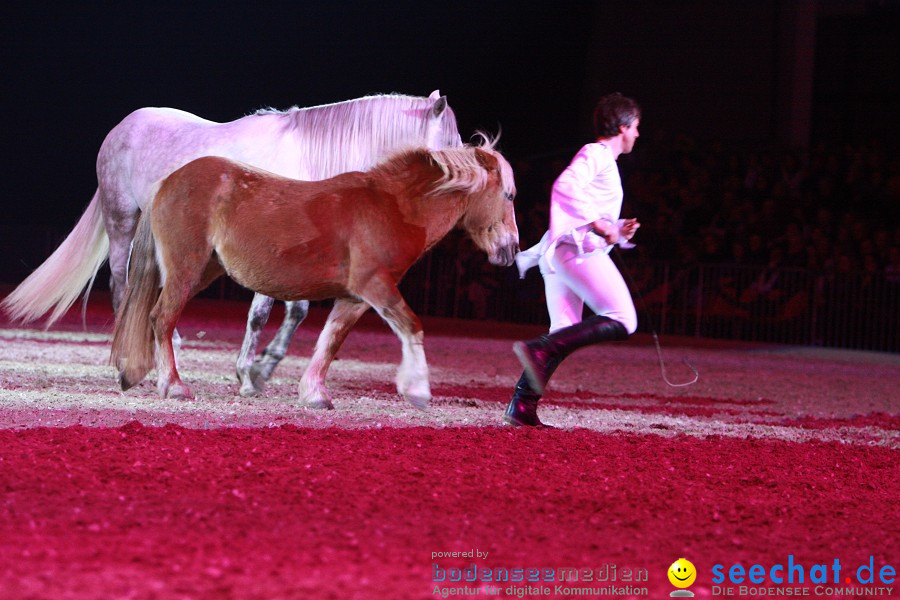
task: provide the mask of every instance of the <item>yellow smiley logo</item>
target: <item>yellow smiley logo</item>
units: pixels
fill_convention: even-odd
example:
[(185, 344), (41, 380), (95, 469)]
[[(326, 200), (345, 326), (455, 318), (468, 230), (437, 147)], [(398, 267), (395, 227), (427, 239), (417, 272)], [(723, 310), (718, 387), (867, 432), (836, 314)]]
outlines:
[(697, 572), (693, 564), (684, 558), (680, 558), (669, 567), (668, 574), (668, 578), (672, 585), (678, 588), (686, 588), (693, 584), (696, 579)]

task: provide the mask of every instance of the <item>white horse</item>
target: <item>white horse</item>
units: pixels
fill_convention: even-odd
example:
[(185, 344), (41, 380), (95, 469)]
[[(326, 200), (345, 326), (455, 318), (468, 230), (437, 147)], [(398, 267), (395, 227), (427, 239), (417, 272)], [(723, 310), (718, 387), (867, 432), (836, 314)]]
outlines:
[[(45, 326), (49, 327), (67, 311), (86, 287), (88, 293), (99, 268), (109, 258), (113, 307), (117, 311), (124, 295), (130, 247), (141, 210), (153, 199), (164, 177), (196, 158), (215, 154), (294, 179), (321, 180), (348, 171), (360, 171), (373, 167), (387, 152), (414, 144), (435, 149), (462, 146), (455, 117), (445, 98), (435, 91), (428, 98), (394, 94), (370, 96), (333, 104), (282, 111), (264, 110), (231, 122), (217, 123), (172, 108), (141, 108), (130, 114), (106, 136), (97, 158), (98, 190), (74, 229), (52, 255), (2, 301), (2, 307), (16, 321), (35, 321), (50, 312)], [(248, 317), (246, 334), (236, 365), (241, 395), (253, 395), (261, 391), (308, 311), (308, 300), (286, 303), (285, 320), (262, 356), (254, 361), (260, 333), (266, 323), (274, 301), (256, 293)]]

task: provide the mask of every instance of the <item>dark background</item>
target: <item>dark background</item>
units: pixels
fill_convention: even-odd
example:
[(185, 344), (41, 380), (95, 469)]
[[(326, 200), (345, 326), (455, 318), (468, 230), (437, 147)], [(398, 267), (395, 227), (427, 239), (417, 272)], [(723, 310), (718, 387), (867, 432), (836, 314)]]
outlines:
[[(2, 9), (3, 228), (44, 228), (61, 237), (75, 222), (95, 189), (94, 159), (105, 134), (131, 111), (142, 106), (173, 106), (218, 121), (232, 120), (262, 107), (309, 106), (390, 91), (425, 96), (436, 88), (448, 96), (465, 139), (474, 129), (503, 130), (502, 149), (512, 160), (566, 155), (590, 139), (589, 114), (597, 95), (618, 90), (637, 99), (644, 107), (640, 148), (664, 133), (688, 133), (698, 140), (803, 146), (820, 141), (837, 144), (874, 138), (896, 148), (899, 127), (896, 107), (900, 98), (900, 3), (895, 1), (811, 0), (723, 0), (570, 2), (475, 1), (429, 2), (277, 1), (273, 2), (198, 2), (5, 3)], [(16, 260), (7, 247), (3, 261)]]

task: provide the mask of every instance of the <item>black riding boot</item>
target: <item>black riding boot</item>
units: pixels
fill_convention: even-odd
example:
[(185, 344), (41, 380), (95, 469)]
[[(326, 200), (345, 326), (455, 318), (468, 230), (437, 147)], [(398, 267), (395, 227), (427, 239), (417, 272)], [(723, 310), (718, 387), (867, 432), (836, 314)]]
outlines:
[[(536, 413), (537, 406), (542, 394), (535, 392), (529, 381), (527, 374), (523, 372), (515, 388), (514, 393), (504, 415), (504, 419), (509, 425), (519, 426), (552, 427), (541, 422)], [(553, 359), (547, 367), (549, 376), (560, 362)]]
[(544, 425), (538, 417), (536, 411), (538, 402), (541, 395), (533, 391), (528, 381), (527, 375), (523, 372), (515, 387), (513, 396), (504, 414), (504, 421), (509, 424), (515, 426), (536, 426), (540, 427)]
[(625, 340), (628, 336), (627, 330), (620, 322), (600, 315), (596, 315), (575, 324), (526, 342), (515, 342), (513, 349), (523, 366), (531, 389), (539, 396), (543, 394), (547, 382), (555, 369), (562, 360), (577, 349), (586, 346), (605, 341)]
[[(528, 375), (524, 371), (516, 385), (513, 396), (504, 415), (504, 420), (511, 425), (518, 426), (552, 427), (541, 422), (536, 413), (537, 406), (542, 394), (535, 391), (529, 382)], [(545, 367), (548, 379), (559, 364), (560, 360), (552, 358)]]

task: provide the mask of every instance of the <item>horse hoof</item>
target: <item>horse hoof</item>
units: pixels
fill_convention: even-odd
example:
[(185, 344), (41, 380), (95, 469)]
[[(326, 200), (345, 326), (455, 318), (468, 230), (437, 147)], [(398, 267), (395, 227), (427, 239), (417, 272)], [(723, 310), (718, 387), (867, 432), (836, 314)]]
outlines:
[(404, 394), (403, 398), (409, 402), (415, 407), (421, 410), (426, 410), (428, 407), (431, 400), (431, 395), (426, 395)]
[(426, 377), (411, 384), (406, 384), (401, 380), (397, 380), (397, 390), (400, 395), (414, 406), (419, 409), (423, 410), (427, 408), (432, 397), (430, 386)]
[(332, 410), (334, 409), (331, 399), (326, 387), (321, 385), (311, 384), (307, 381), (301, 380), (299, 387), (299, 398), (301, 405), (310, 408)]
[(169, 387), (162, 396), (167, 399), (186, 400), (193, 400), (193, 395), (187, 386), (179, 383)]
[(261, 390), (250, 384), (242, 383), (239, 391), (239, 395), (246, 398), (249, 397), (257, 397), (261, 395)]
[(123, 371), (119, 373), (119, 381), (122, 391), (126, 391), (130, 389), (140, 382), (134, 381), (130, 381), (125, 372)]
[(272, 374), (277, 363), (265, 362), (261, 359), (257, 359), (250, 368), (250, 379), (254, 386), (261, 391), (264, 386), (271, 377)]
[(306, 406), (310, 408), (317, 409), (333, 410), (334, 408), (333, 403), (329, 399), (325, 398), (318, 398), (320, 399), (308, 400), (306, 402)]
[(261, 394), (265, 387), (268, 380), (268, 377), (263, 376), (263, 374), (254, 369), (255, 370), (251, 370), (249, 386), (248, 387), (252, 386), (256, 393), (257, 394)]

